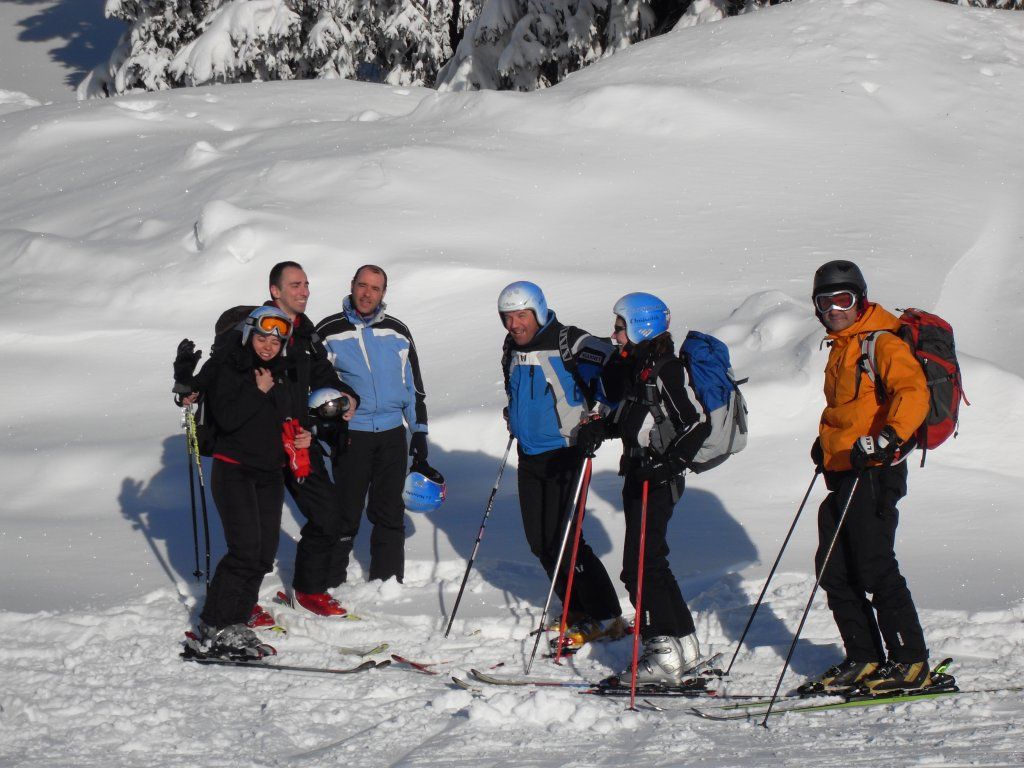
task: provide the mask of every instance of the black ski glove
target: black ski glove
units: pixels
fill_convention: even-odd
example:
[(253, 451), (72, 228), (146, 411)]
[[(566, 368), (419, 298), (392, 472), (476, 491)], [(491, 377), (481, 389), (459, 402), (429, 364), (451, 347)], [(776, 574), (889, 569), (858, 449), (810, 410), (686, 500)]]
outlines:
[(850, 455), (851, 464), (857, 471), (863, 471), (870, 464), (888, 466), (892, 461), (900, 444), (899, 438), (892, 427), (887, 425), (881, 431), (877, 437), (867, 435), (859, 437), (852, 447)]
[(444, 484), (445, 480), (443, 476), (439, 471), (427, 464), (425, 460), (420, 460), (414, 459), (410, 468), (410, 472), (417, 472), (423, 475), (430, 480), (439, 484)]
[(653, 452), (649, 448), (635, 473), (636, 478), (641, 481), (647, 481), (654, 486), (659, 486), (672, 482), (684, 472), (686, 467), (685, 463), (677, 457), (672, 455), (660, 455)]
[(186, 338), (179, 343), (173, 365), (174, 381), (179, 384), (191, 385), (194, 371), (203, 352), (195, 349), (194, 342)]
[(824, 457), (823, 450), (821, 445), (820, 438), (816, 438), (810, 451), (810, 457), (813, 463), (818, 470), (824, 470)]
[(410, 444), (409, 455), (413, 457), (413, 464), (422, 463), (426, 463), (428, 453), (427, 436), (426, 432), (413, 432), (410, 439)]
[(592, 418), (588, 421), (581, 424), (577, 430), (576, 443), (580, 451), (584, 456), (593, 457), (607, 435), (605, 420), (598, 416)]

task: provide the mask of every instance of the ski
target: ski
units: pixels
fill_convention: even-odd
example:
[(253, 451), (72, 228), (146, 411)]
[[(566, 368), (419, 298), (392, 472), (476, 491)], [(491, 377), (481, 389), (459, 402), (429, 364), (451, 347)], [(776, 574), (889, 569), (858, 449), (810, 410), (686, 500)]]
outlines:
[(324, 617), (318, 616), (315, 614), (295, 605), (290, 597), (283, 591), (278, 591), (274, 599), (275, 603), (282, 605), (298, 613), (317, 618), (324, 618), (334, 620), (361, 620), (361, 617), (350, 612), (346, 612), (344, 615)]
[[(588, 693), (597, 693), (617, 696), (622, 691), (629, 692), (629, 686), (607, 685), (596, 684), (588, 681), (519, 676), (492, 675), (474, 668), (470, 670), (470, 676), (477, 681), (493, 685), (576, 688), (583, 689)], [(688, 682), (679, 688), (661, 688), (652, 686), (638, 688), (638, 692), (642, 691), (646, 695), (660, 696), (678, 694), (682, 691), (692, 695), (693, 686)], [(718, 653), (700, 660), (685, 671), (683, 675), (708, 668), (723, 655)], [(719, 676), (717, 670), (707, 669), (707, 672), (698, 675), (693, 679), (702, 681), (700, 685), (704, 696), (710, 693), (702, 690), (710, 678)]]
[[(679, 686), (637, 686), (636, 695), (650, 698), (655, 697), (675, 698), (679, 697), (690, 698), (714, 695), (713, 691), (709, 691), (706, 687), (709, 680), (703, 677), (695, 677), (683, 681)], [(605, 697), (631, 697), (631, 690), (629, 686), (594, 686), (580, 692)]]
[(446, 664), (451, 662), (432, 662), (424, 663), (411, 660), (397, 654), (391, 654), (390, 659), (396, 663), (404, 665), (424, 674), (431, 675), (439, 675), (439, 672), (429, 668), (441, 664)]
[(341, 646), (337, 648), (338, 652), (345, 655), (353, 655), (363, 657), (375, 655), (385, 652), (389, 647), (389, 643), (383, 642), (375, 646), (369, 647), (359, 647)]
[(518, 686), (585, 688), (593, 687), (593, 683), (587, 681), (550, 678), (543, 678), (507, 676), (496, 676), (475, 669), (470, 669), (470, 676), (477, 681), (491, 685), (506, 686)]
[(182, 659), (205, 665), (210, 665), (243, 667), (286, 672), (344, 675), (353, 674), (388, 666), (392, 662), (388, 661), (377, 662), (372, 660), (365, 661), (354, 667), (348, 668), (337, 668), (282, 664), (269, 662), (262, 660), (246, 661), (214, 657), (205, 657), (189, 655), (181, 653)]
[[(924, 690), (893, 695), (854, 697), (839, 701), (833, 701), (817, 704), (788, 701), (772, 709), (770, 714), (805, 713), (821, 712), (849, 708), (876, 706), (939, 698), (964, 692), (954, 686), (940, 690)], [(690, 712), (704, 719), (715, 720), (737, 720), (761, 717), (768, 713), (767, 704), (736, 708), (729, 711), (712, 711), (698, 707), (691, 707)]]
[[(912, 691), (897, 691), (887, 694), (873, 695), (861, 689), (854, 690), (842, 695), (838, 702), (835, 695), (788, 696), (782, 699), (763, 699), (743, 704), (728, 704), (710, 708), (691, 707), (691, 713), (705, 719), (720, 720), (733, 720), (791, 712), (804, 713), (899, 703), (921, 699), (932, 699), (961, 692), (956, 683), (955, 678), (945, 672), (952, 663), (952, 657), (941, 661), (933, 670), (931, 683), (926, 688)], [(818, 704), (806, 703), (808, 698), (828, 698), (832, 700)]]
[(483, 693), (482, 689), (472, 685), (471, 683), (456, 676), (452, 675), (451, 680), (454, 685), (459, 688), (470, 692), (474, 694), (481, 694)]

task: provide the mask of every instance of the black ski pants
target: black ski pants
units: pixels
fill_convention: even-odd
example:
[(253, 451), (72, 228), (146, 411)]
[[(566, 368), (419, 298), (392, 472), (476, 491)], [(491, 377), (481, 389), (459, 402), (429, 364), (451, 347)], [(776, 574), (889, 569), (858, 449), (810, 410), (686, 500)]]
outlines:
[(342, 519), (342, 538), (332, 557), (330, 572), (344, 581), (353, 543), (360, 526), (364, 505), (367, 518), (371, 524), (369, 580), (385, 580), (393, 576), (401, 583), (404, 577), (405, 511), (402, 497), (407, 467), (407, 441), (405, 427), (399, 427), (381, 432), (349, 430), (347, 448), (335, 455), (334, 472), (336, 493)]
[(263, 577), (272, 570), (278, 546), (281, 523), (284, 485), (280, 471), (260, 470), (215, 459), (212, 464), (211, 491), (221, 520), (228, 551), (217, 565), (200, 618), (206, 624), (217, 628), (246, 622), (258, 598)]
[[(893, 467), (870, 468), (864, 471), (852, 499), (836, 545), (828, 561), (821, 583), (844, 643), (848, 660), (884, 662), (887, 648), (891, 659), (903, 663), (928, 660), (928, 652), (916, 609), (905, 579), (902, 575), (894, 551), (895, 534), (898, 522), (897, 502), (907, 493), (907, 468), (904, 463)], [(816, 556), (816, 572), (820, 573), (826, 553), (857, 473), (825, 473), (830, 493), (819, 508), (818, 523), (819, 546)]]
[(295, 590), (310, 594), (322, 593), (344, 581), (351, 540), (345, 545), (341, 540), (345, 533), (344, 519), (338, 507), (336, 490), (326, 468), (320, 444), (314, 440), (309, 450), (311, 473), (300, 484), (286, 467), (283, 473), (286, 486), (306, 521), (301, 530), (296, 552), (295, 567), (292, 585)]
[[(637, 618), (644, 641), (657, 636), (681, 637), (695, 632), (694, 621), (669, 564), (669, 547), (667, 541), (667, 529), (674, 510), (673, 489), (670, 484), (656, 485), (650, 484), (648, 493), (644, 548), (644, 559), (642, 605), (642, 616)], [(626, 587), (632, 604), (636, 607), (642, 507), (643, 482), (631, 472), (626, 472), (622, 494), (626, 528), (623, 556), (623, 567), (620, 577)], [(676, 485), (677, 498), (682, 498), (683, 482), (681, 477)]]
[[(519, 453), (518, 476), (518, 490), (524, 531), (532, 553), (538, 558), (549, 578), (553, 577), (583, 459), (576, 448), (564, 448), (533, 455)], [(621, 610), (614, 586), (604, 566), (581, 535), (578, 549), (570, 608), (574, 612), (602, 621), (621, 615)], [(572, 533), (555, 584), (555, 590), (564, 606), (566, 581), (571, 557)]]

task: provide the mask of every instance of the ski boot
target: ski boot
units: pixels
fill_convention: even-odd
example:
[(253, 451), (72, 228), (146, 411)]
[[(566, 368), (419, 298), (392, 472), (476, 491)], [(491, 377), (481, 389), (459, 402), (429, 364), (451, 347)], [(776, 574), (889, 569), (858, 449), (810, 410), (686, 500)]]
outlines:
[(879, 666), (870, 674), (862, 678), (857, 693), (871, 696), (888, 695), (899, 693), (916, 692), (929, 687), (931, 683), (930, 669), (927, 661), (903, 663), (891, 660)]
[(344, 617), (348, 612), (341, 604), (328, 593), (305, 593), (297, 590), (293, 590), (292, 606), (303, 609), (307, 612), (322, 617)]
[(850, 693), (857, 689), (864, 679), (876, 671), (879, 667), (878, 662), (860, 662), (847, 659), (840, 663), (829, 668), (818, 677), (799, 686), (796, 690), (797, 694), (801, 696), (830, 695), (842, 695)]
[[(700, 662), (699, 644), (695, 632), (682, 637), (658, 636), (650, 638), (644, 642), (644, 649), (638, 661), (636, 684), (638, 688), (652, 688), (656, 689), (677, 688), (684, 686), (684, 675)], [(632, 678), (632, 665), (619, 674), (602, 681), (601, 685), (605, 687), (628, 687)]]
[[(585, 617), (578, 620), (567, 628), (562, 640), (562, 654), (571, 654), (577, 652), (587, 643), (602, 640), (614, 640), (622, 638), (631, 631), (627, 622), (619, 615), (604, 622)], [(558, 654), (558, 637), (549, 640), (551, 654)], [(559, 625), (555, 624), (551, 629), (556, 633), (559, 629)]]
[(253, 607), (246, 624), (249, 628), (257, 631), (274, 629), (277, 625), (272, 615), (257, 603)]
[(272, 646), (260, 642), (254, 631), (244, 624), (234, 624), (219, 628), (208, 625), (200, 620), (198, 634), (190, 632), (186, 634), (184, 655), (195, 656), (201, 658), (220, 658), (235, 661), (255, 661), (270, 655), (275, 655), (276, 651)]

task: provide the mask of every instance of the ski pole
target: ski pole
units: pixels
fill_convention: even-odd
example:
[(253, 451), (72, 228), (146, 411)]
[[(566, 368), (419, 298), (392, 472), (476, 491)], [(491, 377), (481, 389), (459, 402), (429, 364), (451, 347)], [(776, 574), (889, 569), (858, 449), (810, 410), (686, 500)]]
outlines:
[(649, 481), (644, 479), (642, 490), (641, 519), (640, 533), (636, 597), (636, 615), (634, 621), (634, 632), (631, 671), (630, 698), (630, 705), (629, 709), (635, 711), (635, 699), (639, 652), (639, 647), (642, 623), (642, 600), (646, 528), (648, 505)]
[(805, 623), (815, 595), (818, 589), (839, 536), (843, 524), (863, 473), (858, 473), (854, 480), (838, 521), (832, 538), (824, 558), (789, 650), (781, 673), (778, 680), (761, 725), (767, 729), (767, 720), (770, 715), (799, 638)]
[(586, 475), (587, 459), (585, 459), (580, 469), (578, 481), (571, 505), (569, 509), (558, 557), (553, 572), (551, 583), (541, 618), (540, 624), (536, 632), (536, 637), (529, 661), (526, 667), (526, 674), (529, 674), (538, 649), (540, 639), (543, 634), (562, 561), (575, 517), (576, 507), (580, 497)]
[(764, 598), (776, 570), (786, 549), (818, 476), (821, 472), (820, 468), (816, 467), (814, 475), (782, 544), (780, 550), (740, 637), (735, 651), (723, 676), (728, 676), (742, 646), (744, 640), (751, 626), (757, 612)]
[(203, 521), (205, 548), (205, 583), (209, 591), (211, 563), (208, 511), (206, 499), (205, 484), (198, 444), (196, 423), (192, 409), (188, 405), (186, 412), (187, 431), (189, 435), (189, 447), (195, 463), (199, 482), (201, 506)]
[(560, 663), (564, 648), (563, 644), (567, 627), (567, 620), (571, 602), (572, 591), (574, 580), (575, 566), (577, 561), (578, 551), (592, 471), (592, 458), (587, 457), (585, 467), (586, 477), (577, 508), (577, 518), (568, 575), (562, 614), (559, 626), (559, 633), (557, 641), (556, 664)]
[(188, 420), (183, 410), (182, 425), (186, 432), (186, 440), (187, 464), (189, 481), (192, 527), (194, 544), (195, 568), (193, 574), (198, 582), (203, 575), (199, 563), (199, 555), (198, 532), (197, 514), (195, 494), (195, 486), (194, 469), (192, 463), (192, 456)]
[(493, 507), (496, 495), (510, 452), (515, 437), (510, 436), (507, 445), (505, 452), (498, 471), (497, 477), (491, 491), (470, 558), (467, 564), (460, 588), (449, 619), (444, 635), (446, 639), (450, 632), (466, 586), (469, 576), (483, 537), (486, 524)]

